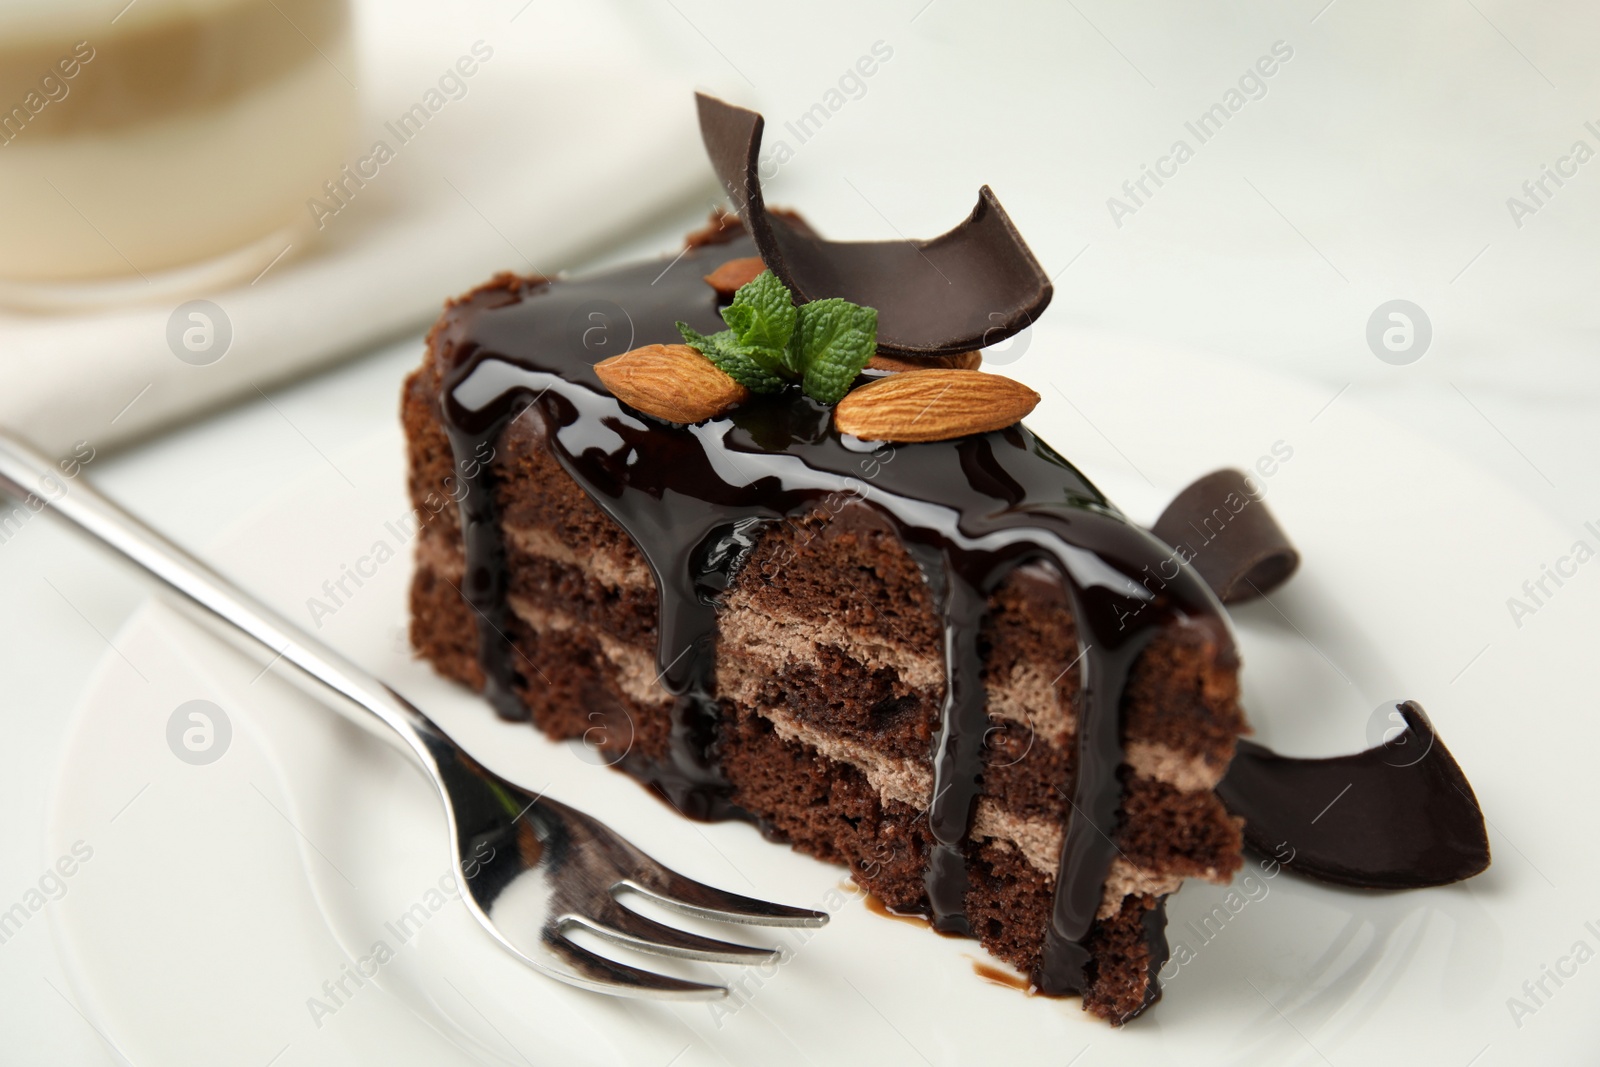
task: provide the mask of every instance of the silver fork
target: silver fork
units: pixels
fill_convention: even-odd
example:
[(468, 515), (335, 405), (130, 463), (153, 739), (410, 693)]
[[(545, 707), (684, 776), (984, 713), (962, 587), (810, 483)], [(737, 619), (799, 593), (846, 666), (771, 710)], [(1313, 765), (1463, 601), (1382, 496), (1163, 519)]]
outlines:
[(656, 922), (621, 903), (631, 893), (692, 917), (765, 926), (819, 927), (828, 921), (824, 912), (779, 905), (713, 888), (666, 868), (593, 817), (545, 796), (530, 793), (480, 766), (436, 724), (389, 687), (238, 588), (87, 485), (82, 478), (62, 480), (51, 460), (11, 436), (0, 433), (0, 490), (20, 500), (31, 497), (159, 579), (230, 630), (249, 636), (260, 651), (293, 664), (339, 700), (328, 702), (365, 727), (376, 727), (414, 760), (439, 790), (455, 854), (454, 873), (462, 898), (478, 921), (505, 949), (542, 974), (579, 987), (613, 995), (683, 999), (726, 997), (726, 987), (668, 976), (599, 955), (572, 938), (580, 929), (628, 949), (691, 960), (752, 964), (778, 959), (779, 951), (713, 939)]

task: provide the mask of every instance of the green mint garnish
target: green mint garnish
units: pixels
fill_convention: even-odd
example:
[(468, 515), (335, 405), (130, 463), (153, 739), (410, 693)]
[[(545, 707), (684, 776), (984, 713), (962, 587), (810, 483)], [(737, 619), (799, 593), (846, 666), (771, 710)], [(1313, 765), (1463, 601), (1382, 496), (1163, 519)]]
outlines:
[(785, 355), (796, 326), (798, 314), (790, 292), (770, 270), (763, 272), (737, 291), (730, 305), (720, 313), (742, 347), (761, 354), (762, 361), (773, 367), (783, 366), (791, 375), (798, 369), (785, 365)]
[(798, 319), (799, 348), (803, 355), (802, 389), (809, 395), (829, 407), (843, 398), (876, 349), (877, 310), (859, 306), (837, 297), (810, 302), (800, 307)]
[(756, 393), (774, 393), (796, 383), (811, 397), (830, 407), (843, 398), (876, 349), (877, 311), (835, 297), (795, 306), (790, 290), (768, 269), (741, 288), (721, 314), (729, 328), (714, 335), (703, 336), (682, 322), (676, 324), (686, 343), (703, 354), (737, 382)]
[(725, 330), (710, 336), (701, 335), (681, 321), (676, 324), (686, 344), (697, 350), (737, 382), (754, 393), (777, 393), (786, 388), (790, 381), (774, 372), (781, 369), (781, 360), (772, 359), (768, 354), (749, 350), (738, 344), (733, 330)]

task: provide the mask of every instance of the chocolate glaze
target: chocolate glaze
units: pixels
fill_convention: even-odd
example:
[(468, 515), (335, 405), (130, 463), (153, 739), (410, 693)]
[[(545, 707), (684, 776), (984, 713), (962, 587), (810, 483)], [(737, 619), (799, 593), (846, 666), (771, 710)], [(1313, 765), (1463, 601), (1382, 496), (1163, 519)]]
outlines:
[[(935, 778), (928, 822), (934, 842), (926, 880), (932, 923), (941, 930), (967, 933), (965, 848), (981, 780), (986, 726), (979, 636), (989, 595), (1018, 566), (1042, 562), (1060, 572), (1083, 645), (1076, 782), (1041, 968), (1033, 980), (1047, 994), (1083, 991), (1090, 933), (1111, 862), (1122, 795), (1121, 711), (1124, 688), (1135, 659), (1158, 629), (1173, 624), (1201, 627), (1227, 667), (1236, 655), (1218, 602), (1191, 570), (1152, 586), (1147, 576), (1171, 551), (1121, 515), (1078, 471), (1022, 426), (951, 441), (896, 446), (893, 463), (871, 460), (882, 447), (843, 438), (833, 430), (829, 411), (797, 392), (754, 399), (724, 417), (686, 428), (667, 424), (628, 409), (606, 391), (591, 370), (596, 361), (640, 345), (676, 342), (679, 318), (707, 333), (719, 327), (715, 294), (701, 279), (715, 264), (756, 252), (748, 238), (688, 251), (664, 274), (656, 262), (470, 302), (458, 310), (454, 341), (459, 361), (444, 384), (443, 416), (466, 488), (461, 505), (468, 563), (463, 591), (479, 614), (480, 649), (489, 698), (504, 716), (526, 716), (516, 693), (519, 666), (510, 642), (505, 553), (497, 531), (493, 465), (471, 464), (514, 417), (537, 419), (545, 446), (567, 473), (633, 538), (655, 576), (659, 593), (658, 657), (662, 685), (676, 697), (670, 760), (650, 763), (635, 754), (624, 763), (686, 814), (701, 818), (740, 817), (716, 761), (715, 604), (765, 527), (840, 499), (873, 510), (891, 526), (922, 568), (944, 622), (946, 695), (933, 755)], [(1160, 916), (1145, 925), (1153, 954), (1164, 958)]]
[(763, 260), (801, 302), (838, 296), (878, 310), (878, 345), (887, 352), (946, 356), (996, 344), (1030, 325), (1047, 306), (1053, 293), (1050, 281), (988, 186), (983, 186), (970, 216), (950, 231), (932, 239), (861, 242), (824, 241), (793, 215), (767, 210), (761, 188), (759, 152), (764, 122), (761, 114), (697, 93), (701, 133), (713, 167), (753, 238)]
[(1326, 759), (1294, 759), (1280, 756), (1257, 744), (1244, 740), (1217, 792), (1229, 809), (1246, 820), (1245, 839), (1252, 848), (1270, 855), (1285, 842), (1295, 850), (1294, 871), (1336, 884), (1375, 889), (1409, 889), (1447, 884), (1479, 874), (1489, 865), (1490, 855), (1483, 817), (1470, 785), (1419, 705), (1408, 700), (1398, 706), (1407, 727), (1380, 745), (1356, 754)]

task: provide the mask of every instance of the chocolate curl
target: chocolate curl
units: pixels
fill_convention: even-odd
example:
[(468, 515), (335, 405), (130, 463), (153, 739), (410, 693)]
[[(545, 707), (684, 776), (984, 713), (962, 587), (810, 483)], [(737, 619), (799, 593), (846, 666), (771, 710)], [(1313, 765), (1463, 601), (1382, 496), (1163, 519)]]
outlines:
[(1369, 889), (1408, 889), (1448, 884), (1481, 873), (1491, 862), (1482, 811), (1467, 780), (1419, 705), (1408, 700), (1398, 706), (1406, 728), (1383, 744), (1356, 754), (1326, 759), (1298, 759), (1281, 756), (1254, 742), (1242, 741), (1228, 771), (1215, 790), (1230, 812), (1245, 819), (1244, 836), (1249, 847), (1282, 863), (1284, 868), (1322, 881)]
[(1297, 569), (1301, 558), (1246, 475), (1238, 470), (1222, 469), (1202, 477), (1178, 494), (1152, 527), (1152, 533), (1174, 548), (1205, 580), (1225, 604), (1239, 603), (1265, 595), (1284, 583)]
[(886, 352), (922, 356), (951, 355), (996, 344), (1030, 325), (1049, 303), (1053, 292), (1049, 280), (990, 189), (984, 185), (970, 217), (948, 232), (932, 239), (877, 242), (825, 241), (792, 218), (766, 209), (760, 184), (759, 153), (764, 123), (761, 114), (697, 93), (701, 133), (713, 167), (749, 231), (765, 263), (801, 302), (836, 296), (878, 310), (878, 347)]

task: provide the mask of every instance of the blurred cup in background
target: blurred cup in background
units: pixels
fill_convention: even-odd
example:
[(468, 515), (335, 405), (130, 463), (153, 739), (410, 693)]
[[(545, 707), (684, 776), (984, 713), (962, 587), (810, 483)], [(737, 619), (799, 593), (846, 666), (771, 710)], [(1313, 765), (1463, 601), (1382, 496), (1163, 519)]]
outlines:
[(165, 297), (178, 292), (248, 280), (290, 247), (309, 239), (305, 203), (340, 165), (353, 136), (357, 112), (350, 6), (341, 0), (0, 0), (0, 202), (6, 205), (0, 249), (0, 302), (37, 309), (73, 308)]

